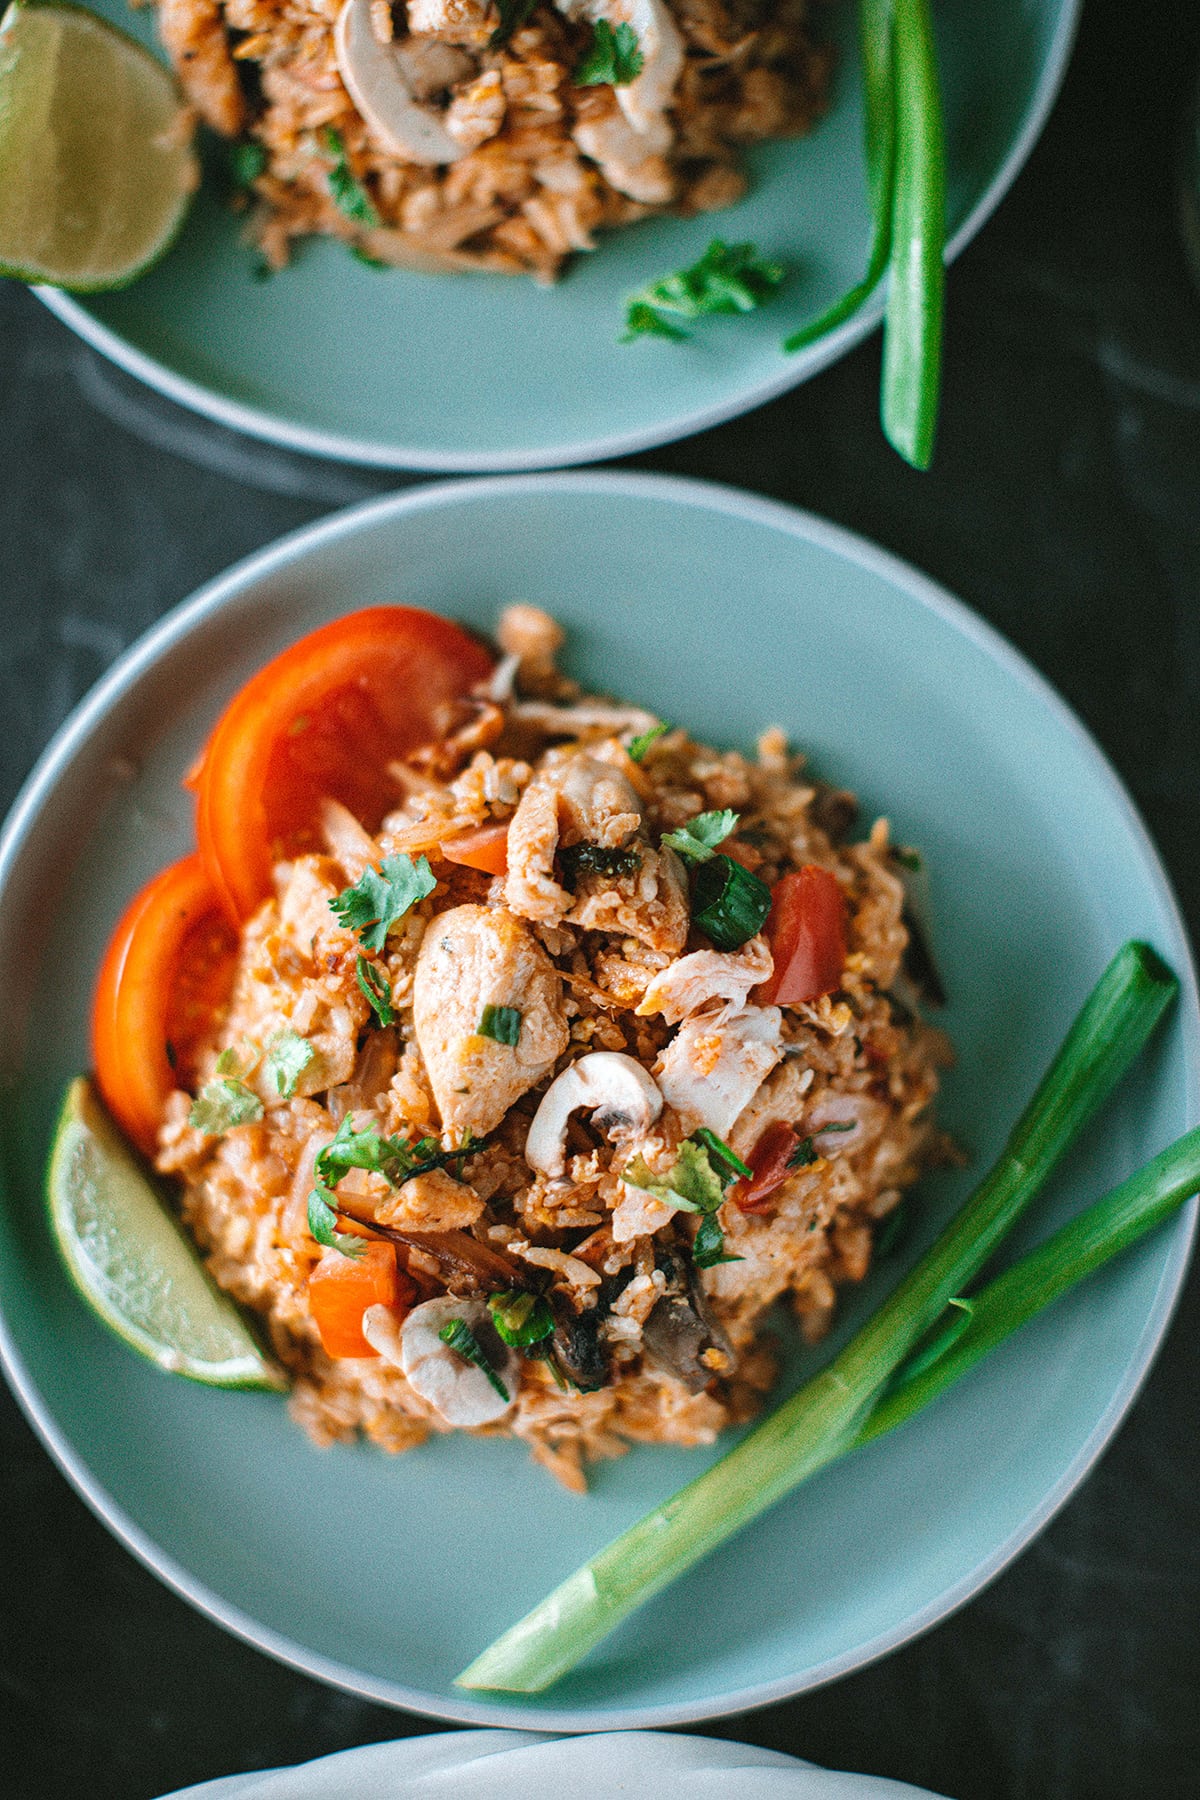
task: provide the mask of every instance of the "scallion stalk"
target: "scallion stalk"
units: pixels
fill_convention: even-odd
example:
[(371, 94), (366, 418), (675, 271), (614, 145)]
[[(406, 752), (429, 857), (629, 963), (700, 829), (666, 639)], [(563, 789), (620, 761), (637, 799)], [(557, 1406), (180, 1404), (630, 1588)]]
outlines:
[(917, 1413), (1038, 1312), (1168, 1218), (1187, 1199), (1200, 1190), (1200, 1131), (1198, 1127), (1183, 1137), (969, 1299), (961, 1324), (955, 1324), (899, 1371), (895, 1385), (873, 1409), (856, 1442), (865, 1443), (895, 1428)]
[(881, 413), (884, 432), (898, 453), (917, 469), (927, 469), (932, 461), (940, 389), (945, 249), (945, 164), (944, 129), (929, 0), (894, 0), (893, 29), (896, 129), (894, 190), (888, 299), (885, 318)]
[(830, 1364), (725, 1457), (601, 1551), (478, 1657), (457, 1679), (461, 1686), (536, 1693), (557, 1680), (626, 1616), (808, 1477), (854, 1445), (895, 1372), (991, 1256), (1141, 1049), (1178, 987), (1175, 978), (1149, 946), (1130, 942), (1115, 957), (1085, 1005), (989, 1175), (897, 1289)]

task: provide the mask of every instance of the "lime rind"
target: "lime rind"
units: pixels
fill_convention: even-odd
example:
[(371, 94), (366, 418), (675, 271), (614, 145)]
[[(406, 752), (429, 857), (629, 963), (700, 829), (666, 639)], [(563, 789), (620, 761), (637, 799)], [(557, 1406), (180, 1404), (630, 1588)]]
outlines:
[(135, 281), (167, 253), (182, 229), (198, 174), (183, 98), (171, 72), (147, 49), (104, 19), (64, 0), (14, 0), (0, 16), (0, 276), (86, 293), (117, 290)]
[(59, 1250), (75, 1287), (94, 1313), (126, 1344), (161, 1369), (213, 1387), (283, 1389), (287, 1378), (264, 1354), (236, 1304), (213, 1283), (192, 1244), (112, 1124), (86, 1079), (79, 1077), (68, 1088), (56, 1132), (47, 1178), (50, 1219)]

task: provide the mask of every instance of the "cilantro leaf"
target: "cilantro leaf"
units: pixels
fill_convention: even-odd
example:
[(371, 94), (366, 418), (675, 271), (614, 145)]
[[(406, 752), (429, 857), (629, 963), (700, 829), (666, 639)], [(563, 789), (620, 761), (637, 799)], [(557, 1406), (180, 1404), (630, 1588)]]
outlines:
[(370, 228), (379, 227), (381, 220), (365, 188), (354, 174), (350, 166), (341, 134), (333, 127), (325, 127), (320, 134), (322, 147), (333, 160), (327, 179), (330, 196), (341, 212), (353, 222)]
[(724, 1233), (715, 1215), (707, 1214), (702, 1218), (692, 1244), (692, 1260), (696, 1267), (703, 1269), (745, 1259), (726, 1250)]
[(265, 1062), (265, 1072), (275, 1090), (281, 1097), (290, 1098), (294, 1096), (299, 1077), (313, 1060), (316, 1053), (314, 1046), (304, 1038), (289, 1028), (284, 1028), (275, 1034), (268, 1044)]
[(552, 1336), (555, 1328), (554, 1318), (549, 1305), (545, 1300), (531, 1293), (514, 1290), (505, 1290), (489, 1296), (488, 1305), (497, 1333), (506, 1344), (523, 1349), (533, 1346)]
[(254, 1045), (244, 1042), (240, 1045), (227, 1047), (218, 1054), (214, 1070), (218, 1076), (236, 1077), (241, 1082), (255, 1069), (259, 1060), (259, 1053)]
[(707, 315), (748, 313), (770, 299), (785, 277), (783, 265), (760, 258), (751, 242), (731, 245), (714, 238), (702, 257), (694, 264), (651, 283), (628, 301), (623, 343), (647, 334), (683, 339), (689, 335), (672, 325), (663, 314), (693, 320)]
[(634, 80), (643, 68), (644, 59), (634, 29), (624, 21), (614, 29), (607, 20), (599, 19), (594, 23), (592, 44), (576, 69), (574, 79), (577, 86), (609, 84), (626, 85)]
[(686, 1138), (678, 1147), (675, 1163), (665, 1175), (656, 1175), (639, 1154), (621, 1171), (621, 1178), (626, 1184), (651, 1194), (665, 1204), (684, 1211), (708, 1213), (715, 1212), (722, 1202), (724, 1190), (720, 1177), (713, 1168), (706, 1147)]
[(207, 1135), (219, 1136), (236, 1127), (261, 1120), (264, 1107), (257, 1095), (240, 1080), (234, 1077), (221, 1077), (207, 1083), (193, 1103), (189, 1113), (189, 1125)]
[(673, 728), (668, 722), (660, 722), (645, 732), (635, 737), (626, 747), (627, 754), (634, 763), (640, 763), (654, 743)]
[(392, 1003), (391, 988), (382, 970), (359, 954), (356, 959), (355, 971), (357, 984), (367, 1000), (379, 1024), (385, 1027), (393, 1023), (396, 1015)]
[(471, 1135), (457, 1148), (442, 1150), (436, 1137), (426, 1136), (416, 1139), (382, 1136), (374, 1124), (369, 1123), (360, 1130), (355, 1129), (351, 1116), (347, 1115), (341, 1122), (334, 1137), (317, 1156), (315, 1170), (317, 1182), (333, 1189), (351, 1168), (379, 1174), (394, 1188), (419, 1174), (454, 1163), (478, 1147)]
[(335, 1228), (337, 1215), (332, 1204), (333, 1196), (319, 1181), (308, 1196), (307, 1219), (310, 1235), (324, 1247), (335, 1249), (351, 1260), (358, 1260), (365, 1252), (367, 1241), (352, 1234), (339, 1233)]
[(488, 1004), (483, 1007), (478, 1027), (478, 1034), (510, 1047), (515, 1047), (519, 1042), (523, 1014), (518, 1008)]
[(717, 847), (735, 830), (740, 815), (732, 810), (727, 809), (699, 814), (677, 830), (664, 835), (661, 841), (689, 861), (696, 864), (713, 858)]
[(496, 49), (505, 44), (528, 19), (534, 10), (538, 0), (496, 0), (496, 7), (501, 21), (488, 40), (488, 49)]
[(414, 861), (403, 853), (383, 859), (378, 870), (369, 865), (357, 883), (345, 889), (328, 904), (342, 926), (358, 932), (364, 947), (378, 952), (384, 948), (388, 932), (419, 901), (434, 891), (437, 882), (424, 855)]
[(495, 1391), (507, 1402), (512, 1399), (471, 1327), (462, 1318), (453, 1318), (438, 1333), (440, 1339), (458, 1355), (481, 1370)]

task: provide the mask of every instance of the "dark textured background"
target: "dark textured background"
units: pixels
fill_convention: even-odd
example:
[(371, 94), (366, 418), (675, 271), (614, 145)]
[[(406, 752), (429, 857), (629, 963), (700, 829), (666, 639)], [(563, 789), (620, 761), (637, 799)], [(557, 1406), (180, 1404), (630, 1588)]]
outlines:
[[(1074, 64), (1044, 138), (1013, 192), (951, 273), (944, 419), (936, 472), (917, 477), (886, 452), (874, 424), (878, 341), (757, 415), (638, 460), (640, 466), (712, 477), (805, 505), (876, 539), (954, 589), (1018, 644), (1078, 709), (1129, 784), (1165, 856), (1193, 931), (1200, 916), (1200, 314), (1176, 238), (1173, 181), (1183, 111), (1200, 62), (1200, 11), (1191, 0), (1089, 0)], [(1200, 1794), (1200, 1466), (1196, 1434), (1200, 1309), (1194, 1279), (1148, 1387), (1105, 1460), (1041, 1539), (991, 1588), (947, 1623), (881, 1664), (803, 1699), (706, 1728), (841, 1766), (906, 1778), (962, 1800), (1182, 1800)], [(0, 805), (6, 805), (50, 734), (116, 653), (177, 600), (236, 558), (330, 508), (391, 486), (391, 478), (290, 456), (229, 435), (152, 398), (90, 354), (22, 288), (0, 282)], [(6, 1800), (139, 1800), (215, 1774), (294, 1761), (430, 1725), (330, 1690), (274, 1664), (191, 1612), (106, 1535), (48, 1460), (5, 1390), (0, 1390), (0, 1788)]]

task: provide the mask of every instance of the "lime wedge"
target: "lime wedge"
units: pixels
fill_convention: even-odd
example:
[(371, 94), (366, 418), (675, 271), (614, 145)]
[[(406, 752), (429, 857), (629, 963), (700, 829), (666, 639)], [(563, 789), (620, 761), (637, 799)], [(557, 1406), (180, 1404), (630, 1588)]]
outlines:
[(172, 76), (147, 50), (98, 18), (72, 5), (26, 5), (16, 0), (0, 20), (0, 274), (85, 292), (125, 285), (163, 254), (177, 234), (198, 177), (187, 116)]
[(50, 1217), (58, 1245), (76, 1288), (97, 1315), (131, 1347), (165, 1370), (221, 1387), (283, 1388), (287, 1381), (262, 1352), (236, 1305), (210, 1281), (196, 1250), (137, 1163), (84, 1077), (70, 1083), (57, 1127), (47, 1177)]

